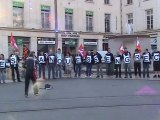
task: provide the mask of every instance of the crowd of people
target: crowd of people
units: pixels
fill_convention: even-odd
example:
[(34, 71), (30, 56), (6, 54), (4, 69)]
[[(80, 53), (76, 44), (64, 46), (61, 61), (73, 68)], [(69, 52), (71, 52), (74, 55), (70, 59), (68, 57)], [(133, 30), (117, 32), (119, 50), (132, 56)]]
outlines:
[[(62, 54), (61, 49), (58, 49), (56, 53), (53, 52), (53, 50), (50, 50), (48, 54), (44, 54), (42, 50), (36, 57), (35, 52), (32, 53), (37, 67), (38, 73), (37, 77), (40, 78), (45, 79), (49, 79), (62, 78), (62, 70), (64, 70), (64, 74), (67, 74), (69, 78), (70, 77), (72, 76), (74, 71), (74, 78), (79, 77), (80, 79), (82, 72), (82, 65), (87, 67), (86, 68), (86, 72), (85, 73), (86, 77), (91, 77), (92, 73), (92, 69), (94, 65), (96, 69), (96, 78), (103, 78), (104, 73), (103, 68), (107, 69), (106, 70), (106, 73), (108, 76), (115, 75), (117, 79), (122, 77), (122, 63), (124, 66), (125, 78), (129, 78), (128, 77), (132, 78), (131, 66), (131, 62), (133, 59), (134, 63), (134, 73), (136, 77), (141, 77), (141, 73), (142, 74), (144, 79), (147, 76), (149, 79), (149, 70), (151, 62), (153, 61), (153, 69), (155, 73), (153, 77), (159, 77), (160, 79), (160, 52), (156, 50), (154, 50), (152, 54), (146, 49), (143, 54), (140, 54), (137, 48), (133, 54), (133, 55), (125, 48), (123, 53), (121, 54), (118, 50), (116, 54), (117, 55), (113, 55), (110, 49), (111, 48), (109, 48), (104, 57), (104, 61), (103, 63), (101, 54), (95, 51), (88, 51), (85, 57), (81, 55), (81, 54), (78, 50), (77, 54), (73, 56), (69, 53), (65, 55)], [(15, 76), (15, 71), (17, 76), (16, 77), (18, 82), (21, 82), (20, 78), (19, 69), (18, 70), (20, 59), (18, 55), (17, 55), (15, 51), (13, 51), (13, 52), (9, 57), (8, 59), (7, 59), (10, 64), (10, 65), (13, 83), (14, 82), (16, 81)], [(1, 54), (0, 57), (0, 78), (1, 82), (5, 83), (5, 75), (6, 61), (3, 54)], [(48, 69), (48, 74), (46, 77), (46, 69)], [(143, 67), (142, 69), (142, 65), (143, 63)], [(140, 70), (143, 69), (142, 71)]]
[[(35, 82), (38, 78), (45, 79), (49, 79), (47, 80), (58, 78), (62, 78), (62, 73), (63, 70), (65, 75), (66, 74), (71, 78), (74, 72), (74, 77), (77, 78), (81, 78), (82, 72), (82, 66), (86, 66), (86, 70), (85, 73), (86, 77), (92, 77), (92, 70), (94, 65), (96, 69), (96, 78), (103, 78), (105, 73), (103, 70), (105, 67), (107, 76), (110, 76), (115, 75), (116, 78), (122, 78), (122, 63), (124, 66), (124, 78), (128, 78), (128, 77), (132, 78), (131, 65), (131, 61), (134, 61), (134, 73), (136, 78), (138, 77), (141, 78), (142, 74), (144, 79), (147, 76), (148, 79), (150, 76), (149, 69), (152, 62), (153, 62), (153, 66), (154, 74), (153, 78), (157, 78), (156, 77), (160, 78), (160, 53), (159, 51), (155, 49), (152, 53), (152, 55), (147, 49), (141, 54), (138, 49), (135, 49), (135, 51), (131, 56), (131, 53), (125, 47), (123, 54), (118, 51), (117, 52), (114, 56), (109, 47), (103, 59), (102, 55), (96, 51), (88, 51), (86, 55), (84, 56), (83, 57), (79, 51), (74, 56), (69, 53), (65, 55), (63, 55), (61, 49), (59, 48), (55, 53), (51, 49), (48, 54), (44, 54), (42, 50), (36, 57), (35, 52), (30, 52), (27, 57), (25, 57), (22, 62), (23, 66), (26, 70), (25, 71), (25, 91), (26, 97), (28, 94), (28, 88), (30, 79), (32, 80), (34, 85), (37, 82)], [(12, 51), (14, 52), (10, 55), (8, 59), (5, 59), (3, 54), (0, 54), (0, 83), (5, 83), (5, 71), (6, 67), (8, 67), (6, 63), (8, 61), (10, 65), (8, 66), (11, 68), (12, 78), (13, 82), (15, 82), (17, 77), (17, 82), (21, 82), (19, 71), (19, 65), (20, 59), (18, 55), (17, 55), (15, 51)], [(46, 78), (46, 69), (48, 69), (48, 75)], [(15, 71), (16, 73), (16, 78), (15, 75)], [(104, 61), (101, 60), (104, 59)], [(37, 92), (34, 93), (37, 94)]]

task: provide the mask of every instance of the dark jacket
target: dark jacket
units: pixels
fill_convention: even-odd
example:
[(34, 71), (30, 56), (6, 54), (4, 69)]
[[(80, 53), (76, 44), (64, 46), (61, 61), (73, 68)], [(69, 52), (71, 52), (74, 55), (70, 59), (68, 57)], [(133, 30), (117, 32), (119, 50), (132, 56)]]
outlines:
[[(18, 67), (18, 62), (19, 64), (20, 59), (18, 55), (11, 54), (9, 57), (8, 61), (10, 64), (11, 68), (16, 67)], [(17, 59), (13, 59), (14, 55), (16, 58)]]
[(33, 72), (35, 64), (35, 62), (33, 58), (32, 57), (28, 57), (25, 62), (24, 65), (26, 69), (26, 72)]
[[(94, 63), (103, 63), (102, 62), (102, 57), (100, 53), (99, 55), (98, 51), (94, 56)], [(96, 60), (96, 58), (98, 58), (98, 62)]]

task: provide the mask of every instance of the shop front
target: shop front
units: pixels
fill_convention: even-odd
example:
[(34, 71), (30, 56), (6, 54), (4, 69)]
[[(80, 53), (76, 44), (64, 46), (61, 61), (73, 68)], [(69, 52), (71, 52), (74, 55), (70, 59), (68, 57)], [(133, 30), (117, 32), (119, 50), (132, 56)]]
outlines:
[(98, 44), (97, 39), (84, 39), (84, 50), (86, 51), (90, 51), (97, 50), (97, 46)]
[(75, 32), (65, 32), (61, 34), (62, 40), (62, 52), (65, 56), (67, 52), (68, 52), (73, 55), (76, 54), (77, 49), (78, 45), (79, 37), (80, 37), (79, 33)]
[(55, 38), (39, 37), (37, 39), (37, 50), (38, 52), (43, 51), (44, 53), (48, 53), (51, 48), (54, 52), (55, 48)]

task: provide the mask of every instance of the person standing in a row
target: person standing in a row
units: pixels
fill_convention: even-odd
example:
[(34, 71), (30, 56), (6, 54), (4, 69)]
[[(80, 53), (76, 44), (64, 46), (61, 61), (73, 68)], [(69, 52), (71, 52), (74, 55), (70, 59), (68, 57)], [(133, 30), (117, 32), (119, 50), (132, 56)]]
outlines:
[(43, 75), (43, 79), (45, 79), (45, 71), (46, 61), (46, 57), (43, 51), (41, 51), (39, 57), (38, 55), (39, 68), (39, 78), (41, 78), (41, 72)]
[(81, 75), (81, 67), (83, 62), (83, 58), (81, 54), (79, 53), (81, 52), (78, 52), (75, 57), (75, 77), (79, 77), (80, 79)]
[(113, 69), (114, 57), (112, 53), (111, 52), (110, 48), (108, 48), (108, 50), (104, 58), (105, 59), (106, 67), (106, 72), (108, 76), (109, 76), (113, 75)]
[(56, 66), (55, 61), (56, 63), (55, 59), (56, 59), (54, 52), (53, 54), (53, 50), (50, 50), (47, 60), (48, 60), (48, 80), (50, 80), (51, 76), (51, 72), (52, 74), (52, 79), (55, 79), (55, 70)]
[(4, 58), (4, 54), (0, 54), (0, 83), (6, 83), (5, 80), (5, 72), (6, 64), (6, 60)]
[(66, 76), (71, 78), (72, 69), (73, 67), (72, 62), (73, 64), (73, 59), (69, 52), (68, 52), (66, 56), (65, 57), (64, 61), (65, 67), (65, 73), (68, 75)]
[(96, 66), (97, 70), (97, 77), (95, 78), (99, 78), (101, 74), (101, 78), (103, 78), (103, 73), (102, 66), (103, 68), (102, 63), (102, 57), (99, 53), (95, 51), (94, 58), (94, 62)]
[(121, 66), (122, 60), (122, 56), (119, 51), (117, 51), (117, 55), (115, 57), (115, 66), (116, 72), (115, 70), (116, 78), (119, 78), (117, 77), (121, 78)]
[(93, 54), (92, 56), (91, 51), (88, 51), (86, 58), (86, 75), (87, 77), (91, 77), (92, 67), (92, 65), (94, 60), (93, 59)]
[(160, 53), (159, 50), (158, 52), (156, 48), (155, 50), (152, 54), (153, 64), (154, 74), (153, 78), (158, 78), (156, 77), (160, 78)]
[(131, 79), (132, 78), (131, 69), (131, 64), (130, 66), (131, 62), (131, 54), (127, 49), (125, 46), (124, 50), (124, 54), (123, 52), (122, 57), (124, 62), (125, 74), (125, 78), (128, 78), (128, 73)]
[(61, 50), (59, 47), (56, 54), (56, 77), (59, 78), (57, 77), (62, 78), (62, 67), (64, 63), (64, 57), (62, 53), (61, 54)]
[(16, 51), (12, 51), (14, 52), (9, 56), (8, 62), (9, 61), (12, 73), (12, 79), (14, 83), (16, 79), (15, 78), (15, 72), (13, 71), (16, 71), (17, 77), (17, 81), (20, 82), (21, 82), (20, 77), (19, 71), (19, 67), (18, 63), (20, 62), (20, 58), (19, 57), (16, 53)]
[(142, 53), (143, 63), (143, 78), (145, 78), (145, 74), (147, 73), (147, 78), (151, 77), (149, 75), (149, 66), (151, 63), (151, 56), (150, 51), (149, 53), (147, 48), (143, 54)]
[(136, 79), (137, 77), (137, 71), (139, 76), (141, 79), (141, 55), (138, 50), (139, 49), (135, 49), (135, 53), (133, 54), (134, 64), (134, 71)]

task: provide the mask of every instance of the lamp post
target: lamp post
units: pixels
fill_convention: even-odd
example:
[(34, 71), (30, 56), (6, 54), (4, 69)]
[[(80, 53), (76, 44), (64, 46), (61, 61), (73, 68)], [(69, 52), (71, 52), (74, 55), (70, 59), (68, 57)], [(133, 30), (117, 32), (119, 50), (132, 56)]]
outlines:
[(54, 4), (55, 12), (55, 53), (57, 51), (58, 45), (58, 15), (57, 4), (57, 0), (54, 0)]

